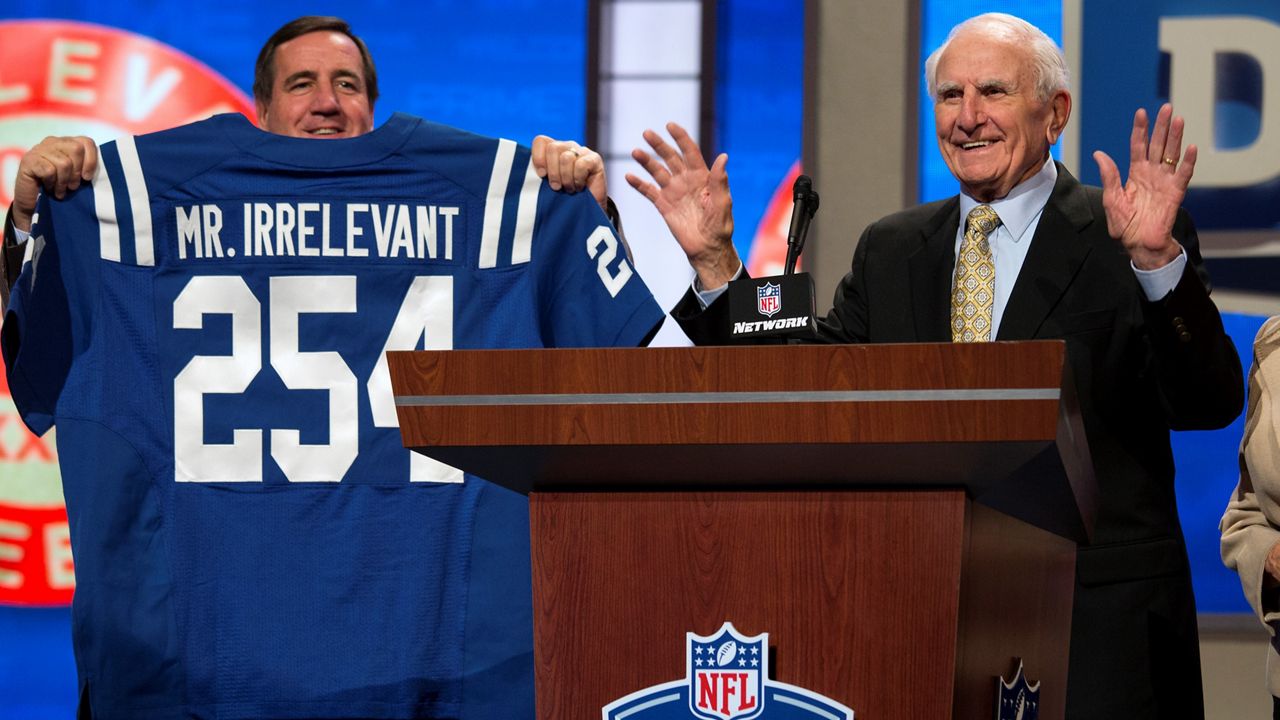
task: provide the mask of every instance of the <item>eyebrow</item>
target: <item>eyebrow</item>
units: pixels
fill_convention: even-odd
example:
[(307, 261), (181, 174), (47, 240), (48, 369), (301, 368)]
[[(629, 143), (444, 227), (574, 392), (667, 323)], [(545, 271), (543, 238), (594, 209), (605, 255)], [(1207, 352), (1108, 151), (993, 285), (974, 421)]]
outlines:
[(297, 80), (302, 79), (316, 80), (318, 74), (314, 71), (308, 70), (303, 70), (291, 74), (283, 79), (282, 83), (284, 86), (288, 86)]
[[(999, 90), (1005, 92), (1011, 92), (1016, 88), (1016, 84), (1006, 80), (1000, 79), (987, 79), (976, 82), (976, 87), (981, 91)], [(963, 90), (963, 84), (953, 81), (945, 81), (939, 83), (936, 87), (935, 94), (939, 98), (950, 92)]]
[(936, 96), (940, 97), (946, 93), (961, 89), (961, 85), (959, 83), (952, 81), (945, 81), (937, 84), (935, 91)]
[(977, 82), (977, 87), (981, 90), (1001, 90), (1007, 92), (1015, 88), (1016, 84), (1002, 79), (990, 79)]
[(362, 82), (362, 74), (356, 72), (356, 71), (348, 69), (340, 69), (333, 73), (333, 77), (350, 78), (355, 80), (358, 82)]
[[(299, 79), (318, 80), (318, 72), (311, 70), (303, 70), (291, 74), (282, 81), (284, 86), (287, 86)], [(362, 78), (360, 74), (348, 69), (339, 69), (332, 74), (336, 78), (350, 78), (362, 83)]]

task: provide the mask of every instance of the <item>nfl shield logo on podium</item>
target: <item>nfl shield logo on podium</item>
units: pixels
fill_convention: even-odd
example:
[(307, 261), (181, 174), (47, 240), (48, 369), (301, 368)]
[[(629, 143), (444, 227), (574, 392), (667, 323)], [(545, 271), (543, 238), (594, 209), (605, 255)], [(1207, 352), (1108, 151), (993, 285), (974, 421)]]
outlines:
[(997, 720), (1037, 720), (1038, 716), (1040, 682), (1030, 684), (1025, 675), (1022, 661), (1019, 657), (1017, 670), (1012, 681), (1005, 681), (1002, 675), (998, 681)]
[(767, 632), (750, 638), (738, 632), (730, 622), (725, 622), (718, 631), (708, 636), (686, 633), (685, 653), (686, 677), (640, 690), (606, 705), (602, 710), (602, 720), (854, 720), (854, 712), (847, 707), (809, 690), (769, 679), (769, 649)]
[(768, 668), (760, 664), (762, 660), (767, 661), (767, 633), (748, 638), (739, 634), (731, 623), (725, 623), (717, 634), (711, 637), (688, 635), (690, 678), (690, 700), (691, 710), (695, 716), (712, 720), (749, 720), (761, 714), (763, 697), (762, 678)]

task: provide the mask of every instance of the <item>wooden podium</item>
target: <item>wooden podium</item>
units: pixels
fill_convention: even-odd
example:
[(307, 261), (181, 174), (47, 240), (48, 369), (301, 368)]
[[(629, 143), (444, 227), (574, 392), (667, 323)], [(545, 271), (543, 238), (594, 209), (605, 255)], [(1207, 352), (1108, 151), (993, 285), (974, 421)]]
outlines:
[(1076, 542), (1089, 537), (1095, 505), (1095, 481), (1060, 342), (1019, 343), (418, 352), (388, 354), (405, 446), (530, 496), (538, 717), (542, 720), (597, 720), (605, 704), (646, 687), (686, 677), (685, 632), (711, 635), (727, 620), (747, 635), (769, 632), (771, 679), (809, 689), (851, 707), (859, 720), (914, 718), (994, 719), (998, 676), (1011, 680), (1021, 657), (1029, 680), (1041, 683), (1040, 718), (1063, 718)]

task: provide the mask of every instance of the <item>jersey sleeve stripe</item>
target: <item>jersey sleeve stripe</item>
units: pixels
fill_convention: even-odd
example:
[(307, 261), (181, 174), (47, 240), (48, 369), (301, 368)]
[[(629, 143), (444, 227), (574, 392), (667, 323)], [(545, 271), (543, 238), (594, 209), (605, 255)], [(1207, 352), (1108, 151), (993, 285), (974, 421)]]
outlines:
[(511, 261), (513, 265), (530, 262), (532, 241), (538, 205), (538, 198), (543, 179), (537, 175), (531, 157), (526, 170), (519, 198)]
[(131, 207), (134, 227), (136, 260), (139, 266), (155, 266), (150, 203), (145, 179), (133, 136), (125, 136), (116, 141)]
[(505, 196), (517, 145), (511, 140), (499, 139), (486, 199), (479, 259), (479, 269), (496, 268), (499, 241), (503, 216)]
[[(44, 248), (45, 242), (43, 235), (39, 235), (29, 238), (25, 245), (23, 264), (24, 270), (29, 265), (31, 274), (30, 282), (33, 288), (37, 280), (38, 264), (38, 259)], [(38, 216), (38, 212), (33, 218), (32, 225), (34, 226)]]
[(106, 159), (101, 156), (93, 177), (92, 183), (95, 211), (98, 223), (100, 239), (100, 254), (102, 259), (117, 262), (121, 260), (120, 238), (116, 212), (114, 191), (106, 169)]

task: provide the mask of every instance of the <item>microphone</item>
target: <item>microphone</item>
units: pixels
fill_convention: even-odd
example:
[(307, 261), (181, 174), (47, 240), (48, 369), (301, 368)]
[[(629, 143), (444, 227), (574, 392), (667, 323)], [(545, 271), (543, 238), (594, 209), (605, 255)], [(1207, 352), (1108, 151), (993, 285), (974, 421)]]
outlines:
[(803, 249), (810, 222), (819, 207), (819, 196), (812, 188), (811, 177), (801, 174), (793, 184), (793, 211), (787, 239), (788, 248), (784, 270), (784, 275), (792, 275), (795, 271), (795, 266)]
[(746, 277), (730, 282), (728, 290), (730, 343), (752, 342), (761, 339), (812, 339), (817, 337), (813, 280), (808, 273), (795, 274), (795, 266), (802, 250), (810, 222), (818, 206), (818, 195), (812, 188), (812, 179), (800, 174), (793, 186), (793, 212), (787, 241), (788, 249), (783, 275), (761, 278)]

